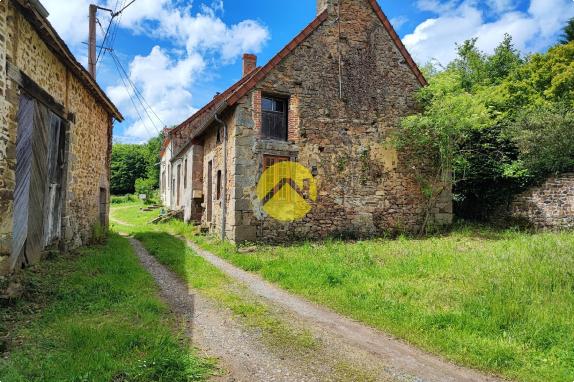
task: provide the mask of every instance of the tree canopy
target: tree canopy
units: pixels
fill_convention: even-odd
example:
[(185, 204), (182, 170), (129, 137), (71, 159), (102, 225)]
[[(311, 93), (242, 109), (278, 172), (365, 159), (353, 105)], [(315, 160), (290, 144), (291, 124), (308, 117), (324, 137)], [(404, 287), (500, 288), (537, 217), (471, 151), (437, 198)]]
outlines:
[(159, 155), (163, 137), (160, 135), (151, 139), (145, 144), (141, 145), (133, 144), (123, 144), (117, 143), (112, 146), (111, 171), (111, 193), (115, 195), (122, 195), (136, 192), (136, 182), (138, 179), (147, 180), (146, 185), (150, 188), (157, 188), (159, 183)]
[(562, 44), (567, 44), (573, 41), (574, 41), (574, 18), (573, 16), (568, 22), (564, 29), (564, 30), (561, 41)]
[(442, 70), (429, 66), (425, 68), (430, 84), (419, 91), (418, 98), (423, 112), (403, 119), (395, 140), (399, 148), (408, 148), (412, 167), (422, 169), (431, 162), (436, 172), (421, 172), (417, 174), (423, 191), (430, 201), (437, 191), (431, 187), (440, 178), (442, 185), (453, 186), (458, 214), (467, 217), (486, 219), (496, 207), (527, 186), (552, 174), (574, 170), (574, 42), (555, 46), (545, 53), (535, 54), (523, 59), (513, 45), (511, 37), (507, 35), (491, 55), (477, 49), (475, 38), (459, 45), (457, 58)]

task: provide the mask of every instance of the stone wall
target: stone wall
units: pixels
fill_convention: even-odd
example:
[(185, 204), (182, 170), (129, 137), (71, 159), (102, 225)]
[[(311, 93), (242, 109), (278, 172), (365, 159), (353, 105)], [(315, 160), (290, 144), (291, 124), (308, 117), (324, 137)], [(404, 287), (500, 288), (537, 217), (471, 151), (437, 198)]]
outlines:
[(12, 192), (14, 188), (15, 144), (15, 136), (13, 123), (14, 109), (6, 98), (7, 96), (9, 83), (6, 75), (6, 62), (8, 29), (7, 24), (7, 18), (8, 6), (6, 1), (0, 1), (0, 274), (6, 273), (8, 264), (8, 256), (10, 252), (12, 227), (13, 201)]
[(106, 110), (48, 47), (39, 36), (33, 27), (14, 7), (10, 1), (1, 1), (0, 6), (0, 62), (2, 66), (0, 77), (0, 89), (3, 93), (0, 102), (2, 124), (0, 132), (0, 169), (2, 176), (0, 183), (0, 253), (9, 254), (12, 228), (12, 204), (14, 183), (15, 146), (17, 127), (16, 117), (20, 90), (15, 82), (5, 78), (5, 61), (12, 63), (64, 107), (65, 111), (74, 115), (74, 122), (70, 122), (67, 137), (67, 189), (63, 217), (64, 229), (63, 233), (68, 250), (87, 243), (92, 237), (94, 226), (100, 222), (100, 187), (109, 192), (109, 170), (111, 131), (111, 117)]
[(574, 228), (574, 173), (569, 173), (556, 177), (552, 177), (539, 186), (532, 188), (516, 197), (511, 205), (511, 215), (515, 218), (525, 219), (531, 224), (537, 228), (542, 229), (551, 229)]
[[(209, 228), (212, 233), (220, 235), (222, 223), (223, 191), (218, 199), (217, 196), (217, 175), (220, 170), (222, 174), (222, 187), (224, 187), (223, 182), (224, 160), (223, 141), (217, 142), (218, 129), (221, 129), (221, 138), (223, 138), (223, 130), (219, 124), (214, 122), (205, 135), (203, 139), (203, 208), (202, 225)], [(227, 168), (226, 201), (227, 205), (226, 224), (226, 237), (233, 240), (234, 236), (233, 226), (235, 225), (233, 196), (235, 191), (235, 187), (232, 180), (236, 179), (235, 154), (235, 146), (231, 138), (229, 138), (227, 148)], [(236, 135), (235, 122), (232, 113), (221, 117), (226, 122), (228, 130), (228, 138)], [(209, 162), (212, 162), (212, 175), (211, 184), (212, 188), (211, 199), (209, 201), (208, 186), (208, 170)], [(212, 218), (208, 221), (207, 214), (207, 209), (210, 202), (212, 206)]]
[[(300, 238), (321, 238), (332, 234), (353, 235), (375, 235), (390, 231), (416, 230), (424, 217), (422, 194), (411, 170), (405, 166), (404, 153), (397, 153), (388, 142), (401, 117), (416, 112), (415, 93), (421, 86), (381, 22), (367, 1), (342, 2), (341, 15), (341, 34), (334, 14), (287, 57), (247, 96), (236, 106), (235, 119), (238, 126), (234, 137), (235, 155), (235, 190), (232, 203), (235, 207), (234, 229), (236, 241), (259, 239), (274, 241), (283, 241)], [(264, 155), (287, 156), (317, 173), (318, 198), (307, 217), (294, 223), (282, 223), (266, 217), (256, 196), (256, 184), (263, 170), (262, 161)], [(289, 142), (262, 140), (259, 134), (260, 94), (282, 95), (290, 98), (290, 129)], [(448, 223), (452, 220), (452, 204), (446, 192), (433, 214), (437, 222)], [(341, 53), (342, 75), (339, 80), (339, 52)]]

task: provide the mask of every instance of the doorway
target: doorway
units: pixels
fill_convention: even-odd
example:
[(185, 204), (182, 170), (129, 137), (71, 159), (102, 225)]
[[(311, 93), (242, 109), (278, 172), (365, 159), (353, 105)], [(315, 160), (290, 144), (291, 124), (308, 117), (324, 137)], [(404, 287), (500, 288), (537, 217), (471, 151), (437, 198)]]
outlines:
[(213, 215), (212, 211), (213, 205), (213, 194), (212, 196), (213, 190), (212, 191), (213, 185), (212, 186), (213, 169), (213, 162), (209, 160), (208, 164), (207, 177), (207, 187), (206, 204), (207, 202), (206, 209), (206, 213), (207, 221), (208, 223), (212, 223), (212, 219)]
[(107, 189), (105, 188), (100, 188), (99, 199), (100, 224), (102, 228), (107, 227), (108, 225), (108, 200), (107, 202), (108, 196)]
[(11, 268), (24, 267), (38, 261), (43, 250), (59, 241), (61, 234), (62, 207), (65, 188), (64, 182), (65, 154), (65, 131), (66, 125), (62, 118), (52, 112), (43, 104), (23, 93), (19, 103), (17, 136), (16, 143), (16, 178), (14, 196), (13, 234)]

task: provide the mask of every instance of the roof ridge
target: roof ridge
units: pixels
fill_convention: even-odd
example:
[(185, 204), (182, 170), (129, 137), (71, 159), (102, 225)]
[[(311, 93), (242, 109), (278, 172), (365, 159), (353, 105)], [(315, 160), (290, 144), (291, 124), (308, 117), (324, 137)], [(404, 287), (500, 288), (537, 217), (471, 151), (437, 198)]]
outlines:
[[(322, 23), (328, 19), (328, 9), (325, 9), (266, 64), (262, 67), (257, 68), (249, 75), (244, 77), (215, 98), (185, 121), (173, 129), (170, 133), (176, 133), (185, 127), (190, 125), (209, 110), (221, 105), (226, 101), (229, 107), (234, 105), (251, 90), (274, 68), (297, 47), (311, 35)], [(389, 34), (389, 35), (404, 58), (407, 64), (421, 85), (425, 86), (428, 84), (424, 76), (403, 43), (385, 14), (376, 0), (367, 0), (367, 1)]]

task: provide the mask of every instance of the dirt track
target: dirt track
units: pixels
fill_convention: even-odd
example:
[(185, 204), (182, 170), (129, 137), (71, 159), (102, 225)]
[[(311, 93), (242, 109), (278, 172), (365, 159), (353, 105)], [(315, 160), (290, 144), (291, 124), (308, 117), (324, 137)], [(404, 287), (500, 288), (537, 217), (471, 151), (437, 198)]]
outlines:
[(498, 379), (456, 366), (437, 357), (428, 354), (389, 336), (290, 294), (264, 281), (257, 276), (239, 269), (190, 242), (187, 243), (195, 252), (239, 283), (245, 285), (252, 298), (262, 302), (289, 324), (309, 330), (320, 345), (312, 351), (304, 353), (268, 346), (256, 329), (247, 327), (234, 315), (214, 302), (189, 289), (184, 283), (147, 253), (141, 244), (134, 239), (130, 239), (142, 263), (152, 275), (160, 287), (162, 296), (174, 312), (185, 319), (187, 330), (195, 346), (220, 359), (220, 363), (228, 373), (216, 379), (222, 381), (434, 381), (497, 381)]

